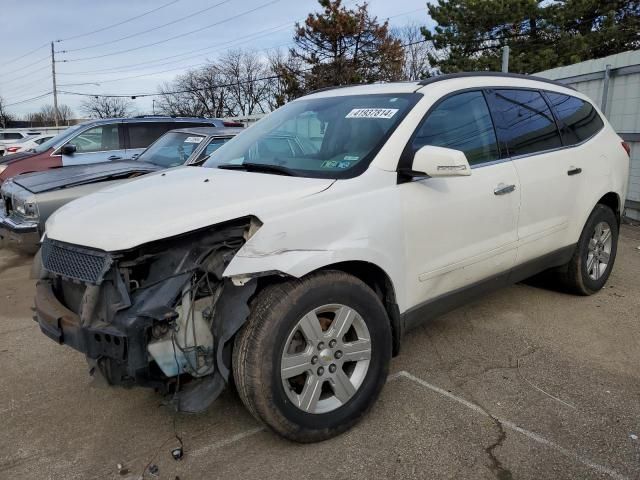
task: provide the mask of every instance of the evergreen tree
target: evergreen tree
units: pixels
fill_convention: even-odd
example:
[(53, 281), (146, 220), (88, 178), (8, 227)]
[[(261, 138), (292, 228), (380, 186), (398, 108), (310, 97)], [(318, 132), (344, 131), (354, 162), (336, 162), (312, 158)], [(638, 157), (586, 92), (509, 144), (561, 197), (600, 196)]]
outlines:
[(353, 9), (348, 9), (342, 5), (342, 0), (319, 0), (322, 12), (309, 14), (303, 25), (297, 24), (294, 39), (296, 47), (290, 51), (294, 57), (300, 59), (306, 67), (304, 85), (307, 90), (354, 83), (370, 83), (376, 81), (390, 81), (400, 79), (402, 75), (403, 51), (400, 42), (390, 34), (387, 21), (382, 24), (369, 14), (367, 3), (357, 6)]
[(627, 0), (558, 0), (554, 2), (542, 0), (439, 0), (437, 4), (429, 5), (428, 9), (430, 16), (438, 23), (433, 31), (423, 30), (426, 39), (433, 41), (435, 48), (444, 53), (438, 58), (430, 55), (430, 64), (445, 73), (460, 71), (500, 70), (502, 46), (510, 46), (509, 70), (514, 72), (530, 73), (633, 49), (640, 45), (638, 34), (640, 13), (640, 2)]

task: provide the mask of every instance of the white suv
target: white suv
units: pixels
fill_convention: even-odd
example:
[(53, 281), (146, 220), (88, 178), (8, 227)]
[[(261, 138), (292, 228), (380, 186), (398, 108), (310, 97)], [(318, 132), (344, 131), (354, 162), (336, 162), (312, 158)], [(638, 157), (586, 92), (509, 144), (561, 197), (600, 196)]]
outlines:
[(566, 287), (584, 296), (599, 291), (609, 276), (615, 259), (622, 203), (625, 197), (629, 162), (626, 146), (587, 97), (559, 84), (530, 77), (496, 74), (459, 74), (415, 82), (348, 87), (320, 91), (287, 104), (214, 152), (203, 168), (175, 168), (72, 201), (50, 218), (40, 254), (35, 314), (44, 334), (85, 353), (94, 374), (102, 375), (113, 385), (145, 385), (173, 394), (178, 409), (193, 412), (205, 409), (233, 378), (241, 398), (253, 415), (281, 435), (300, 442), (320, 441), (351, 428), (372, 405), (385, 382), (391, 356), (397, 353), (403, 334), (423, 321), (491, 290), (553, 268)]

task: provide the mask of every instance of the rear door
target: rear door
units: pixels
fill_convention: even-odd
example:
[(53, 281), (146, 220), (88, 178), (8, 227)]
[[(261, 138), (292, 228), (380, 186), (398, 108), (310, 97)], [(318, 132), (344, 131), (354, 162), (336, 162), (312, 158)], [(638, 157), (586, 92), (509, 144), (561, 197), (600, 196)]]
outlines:
[(424, 145), (434, 145), (459, 150), (465, 153), (472, 169), (470, 177), (422, 178), (398, 185), (401, 199), (404, 229), (406, 234), (407, 284), (411, 289), (408, 299), (411, 305), (417, 305), (435, 298), (475, 284), (494, 276), (504, 281), (515, 260), (517, 244), (517, 223), (519, 204), (519, 184), (512, 161), (501, 157), (492, 120), (483, 92), (478, 90), (457, 93), (447, 97), (431, 108), (418, 128), (408, 150), (403, 155), (403, 162), (412, 159), (415, 152)]
[(123, 123), (126, 131), (127, 145), (125, 157), (128, 159), (133, 159), (140, 155), (145, 149), (166, 132), (173, 129), (179, 128), (183, 125), (175, 122), (139, 121), (141, 122), (131, 122)]
[(92, 127), (81, 132), (68, 140), (66, 144), (75, 144), (76, 150), (73, 154), (62, 154), (62, 165), (66, 166), (93, 163), (97, 163), (123, 159), (125, 154), (124, 139), (121, 122), (113, 122)]
[(573, 199), (570, 178), (567, 174), (571, 163), (570, 159), (557, 155), (562, 146), (560, 134), (552, 111), (540, 91), (531, 89), (496, 89), (489, 92), (490, 104), (495, 121), (499, 140), (508, 153), (516, 168), (521, 186), (521, 203), (518, 227), (519, 246), (517, 264), (540, 257), (562, 247), (568, 230), (569, 216)]

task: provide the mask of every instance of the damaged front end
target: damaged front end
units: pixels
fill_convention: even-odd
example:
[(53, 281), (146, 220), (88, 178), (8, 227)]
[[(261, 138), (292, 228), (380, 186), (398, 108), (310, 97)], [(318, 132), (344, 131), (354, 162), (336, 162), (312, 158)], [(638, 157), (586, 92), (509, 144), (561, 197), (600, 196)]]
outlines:
[(208, 407), (222, 390), (229, 377), (231, 361), (231, 339), (246, 320), (249, 313), (248, 301), (256, 290), (256, 280), (252, 279), (240, 286), (223, 277), (223, 272), (236, 253), (261, 224), (255, 217), (248, 217), (169, 239), (157, 241), (125, 252), (110, 253), (45, 239), (40, 252), (41, 266), (35, 302), (35, 317), (44, 333), (56, 341), (85, 353), (93, 374), (102, 375), (110, 385), (153, 387), (164, 393), (176, 392), (177, 407), (182, 411), (198, 412)]

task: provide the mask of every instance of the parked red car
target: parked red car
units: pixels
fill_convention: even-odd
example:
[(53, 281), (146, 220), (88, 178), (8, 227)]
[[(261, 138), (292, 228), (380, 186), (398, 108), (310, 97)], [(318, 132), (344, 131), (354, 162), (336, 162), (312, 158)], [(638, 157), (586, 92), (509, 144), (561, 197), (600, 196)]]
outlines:
[(143, 116), (126, 119), (105, 119), (95, 120), (76, 125), (40, 145), (32, 152), (19, 153), (0, 157), (0, 185), (7, 179), (20, 174), (29, 173), (67, 166), (118, 160), (135, 159), (147, 147), (167, 131), (179, 128), (206, 127), (221, 127), (238, 126), (237, 123), (226, 122), (220, 119), (190, 118), (179, 118), (160, 116)]

